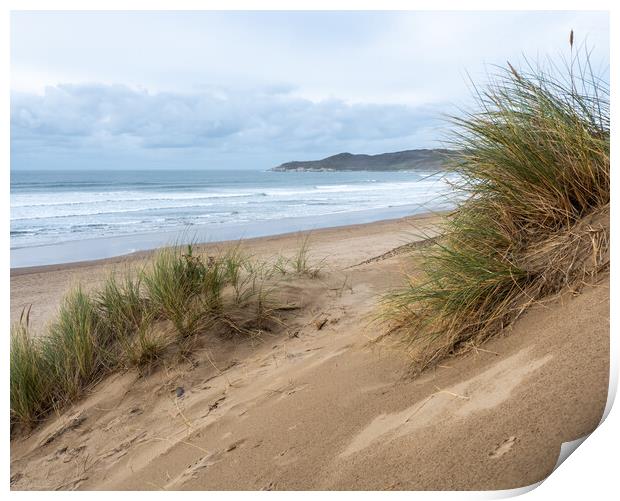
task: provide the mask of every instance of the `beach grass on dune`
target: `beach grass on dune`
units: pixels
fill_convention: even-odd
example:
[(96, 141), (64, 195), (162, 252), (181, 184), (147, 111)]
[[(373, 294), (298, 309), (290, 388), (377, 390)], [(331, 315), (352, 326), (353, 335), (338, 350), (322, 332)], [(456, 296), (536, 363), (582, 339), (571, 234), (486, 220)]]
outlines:
[(109, 275), (102, 288), (94, 293), (94, 299), (100, 318), (103, 327), (113, 340), (113, 349), (112, 358), (115, 364), (128, 367), (134, 366), (143, 367), (155, 361), (165, 348), (165, 339), (155, 326), (156, 315), (151, 301), (143, 290), (143, 278), (141, 273), (127, 270), (120, 274), (113, 273)]
[(143, 274), (145, 288), (153, 308), (163, 317), (171, 322), (180, 336), (187, 337), (192, 335), (201, 329), (211, 310), (216, 309), (218, 304), (222, 286), (222, 280), (219, 262), (207, 266), (200, 258), (193, 255), (190, 245), (186, 251), (179, 247), (163, 249), (156, 254), (149, 267)]
[(78, 397), (84, 388), (95, 380), (112, 361), (109, 356), (109, 337), (103, 325), (91, 298), (80, 289), (76, 288), (64, 298), (56, 318), (49, 328), (48, 336), (35, 337), (30, 334), (27, 320), (14, 324), (11, 331), (10, 374), (11, 421), (30, 425), (36, 422), (53, 409), (57, 408)]
[(78, 397), (83, 389), (101, 374), (103, 368), (112, 363), (110, 350), (111, 332), (106, 329), (91, 297), (79, 287), (72, 291), (64, 298), (55, 321), (51, 324), (48, 335), (42, 342), (44, 356), (47, 360), (48, 376), (56, 389), (53, 403), (60, 404)]
[(297, 248), (293, 255), (287, 257), (282, 255), (278, 255), (276, 260), (273, 264), (273, 270), (282, 275), (291, 275), (304, 276), (316, 278), (320, 275), (324, 268), (325, 258), (318, 260), (311, 255), (311, 234), (310, 233), (300, 236)]
[(279, 257), (272, 263), (260, 261), (244, 254), (238, 244), (215, 256), (196, 253), (194, 245), (178, 246), (161, 249), (140, 269), (128, 269), (110, 274), (100, 287), (87, 293), (79, 286), (69, 292), (63, 300), (56, 316), (43, 335), (35, 336), (30, 331), (27, 312), (11, 328), (10, 377), (11, 423), (30, 428), (42, 420), (50, 412), (76, 400), (91, 386), (113, 370), (132, 367), (147, 369), (168, 353), (177, 351), (185, 356), (204, 335), (242, 335), (256, 336), (281, 324), (278, 314), (278, 302), (271, 296), (278, 283), (272, 279), (283, 274), (276, 266), (286, 262), (292, 274), (303, 275), (311, 267), (307, 258), (308, 244), (306, 240), (298, 254), (304, 254), (304, 265), (298, 270), (293, 262)]
[(102, 322), (109, 331), (114, 332), (119, 336), (128, 336), (143, 322), (147, 306), (146, 299), (143, 295), (140, 276), (133, 276), (128, 269), (120, 276), (114, 273), (109, 275), (102, 288), (95, 295), (94, 300), (97, 308), (101, 315)]
[(22, 321), (13, 325), (11, 331), (10, 354), (10, 394), (11, 420), (23, 423), (30, 423), (34, 422), (46, 413), (49, 409), (52, 385), (47, 373), (48, 369), (41, 345), (41, 340), (34, 337), (29, 333), (27, 321)]
[(452, 146), (461, 153), (449, 168), (460, 178), (455, 187), (463, 201), (444, 223), (443, 234), (434, 244), (420, 249), (416, 262), (419, 271), (408, 280), (407, 286), (384, 297), (382, 317), (389, 322), (388, 333), (399, 333), (414, 361), (414, 371), (423, 370), (447, 355), (480, 343), (514, 321), (528, 305), (550, 294), (591, 277), (608, 265), (610, 178), (609, 88), (592, 70), (588, 52), (576, 51), (565, 66), (535, 66), (526, 64), (524, 70), (510, 66), (500, 71), (486, 88), (476, 90), (477, 109), (453, 119), (454, 131)]

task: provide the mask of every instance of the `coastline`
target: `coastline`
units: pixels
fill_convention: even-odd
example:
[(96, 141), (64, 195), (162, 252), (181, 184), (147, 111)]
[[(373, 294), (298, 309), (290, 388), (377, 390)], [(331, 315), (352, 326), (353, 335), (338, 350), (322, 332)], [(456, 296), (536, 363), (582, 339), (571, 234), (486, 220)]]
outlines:
[(445, 211), (431, 212), (418, 204), (376, 209), (334, 213), (320, 218), (321, 222), (317, 223), (317, 217), (295, 217), (240, 224), (216, 225), (196, 225), (169, 231), (140, 233), (63, 242), (55, 244), (11, 248), (11, 275), (16, 270), (47, 266), (105, 260), (139, 253), (178, 243), (182, 244), (193, 242), (200, 244), (211, 244), (291, 234), (302, 232), (315, 232), (323, 229), (365, 224), (411, 217), (425, 217), (429, 215), (442, 215)]

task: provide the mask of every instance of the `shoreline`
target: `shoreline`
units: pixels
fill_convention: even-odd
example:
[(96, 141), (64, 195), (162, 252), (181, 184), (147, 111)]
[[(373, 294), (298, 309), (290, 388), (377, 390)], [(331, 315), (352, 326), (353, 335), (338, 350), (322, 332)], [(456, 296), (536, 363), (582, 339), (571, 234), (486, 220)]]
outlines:
[[(196, 244), (197, 251), (206, 252), (216, 252), (229, 246), (240, 244), (251, 255), (269, 258), (281, 254), (292, 256), (299, 247), (301, 239), (309, 235), (310, 255), (318, 259), (329, 259), (331, 265), (341, 269), (380, 255), (413, 240), (423, 240), (443, 218), (442, 214), (427, 213), (365, 223), (361, 223), (234, 240)], [(87, 290), (102, 283), (109, 273), (124, 266), (135, 266), (152, 256), (160, 247), (106, 258), (10, 269), (10, 317), (12, 322), (18, 320), (23, 309), (32, 306), (30, 321), (35, 330), (43, 326), (55, 313), (65, 293), (71, 288), (79, 284)], [(422, 232), (424, 236), (416, 235)]]
[(314, 216), (292, 217), (254, 222), (234, 223), (222, 225), (200, 225), (181, 227), (170, 230), (101, 237), (22, 247), (11, 248), (11, 270), (39, 266), (81, 262), (112, 258), (173, 245), (194, 242), (205, 244), (244, 240), (260, 237), (266, 237), (306, 231), (316, 231), (320, 229), (362, 224), (432, 213), (443, 214), (442, 210), (433, 211), (425, 210), (420, 204), (328, 214), (318, 218)]
[[(277, 238), (287, 239), (293, 236), (318, 235), (323, 233), (357, 228), (376, 227), (382, 226), (387, 223), (410, 222), (422, 221), (432, 218), (442, 218), (449, 211), (438, 211), (436, 212), (429, 212), (357, 223), (318, 227), (313, 229), (305, 229), (288, 231), (255, 236), (198, 242), (193, 244), (200, 248), (207, 248), (211, 246), (225, 246), (239, 243), (251, 245), (261, 241)], [(98, 265), (105, 265), (123, 263), (143, 259), (151, 255), (159, 249), (174, 245), (165, 243), (160, 246), (137, 250), (116, 255), (91, 259), (81, 259), (73, 261), (60, 262), (27, 266), (11, 266), (10, 271), (11, 278), (29, 274), (63, 270)], [(103, 237), (95, 241), (113, 240), (122, 237)], [(36, 249), (44, 249), (55, 245), (36, 246)], [(18, 250), (31, 250), (35, 247), (25, 247)], [(66, 242), (61, 245), (70, 245), (76, 242)], [(16, 249), (11, 249), (11, 256), (13, 253)]]

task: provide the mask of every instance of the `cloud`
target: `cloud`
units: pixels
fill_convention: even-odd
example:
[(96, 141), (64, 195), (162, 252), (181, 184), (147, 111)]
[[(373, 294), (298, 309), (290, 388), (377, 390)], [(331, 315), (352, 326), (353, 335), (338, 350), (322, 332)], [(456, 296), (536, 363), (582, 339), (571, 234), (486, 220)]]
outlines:
[(169, 166), (267, 167), (286, 160), (315, 158), (343, 151), (371, 153), (437, 145), (440, 138), (441, 116), (468, 102), (467, 74), (477, 83), (485, 82), (487, 65), (511, 63), (518, 65), (522, 57), (569, 55), (568, 32), (574, 28), (579, 44), (587, 38), (589, 47), (595, 47), (594, 67), (609, 67), (609, 13), (580, 11), (492, 12), (361, 12), (123, 12), (44, 12), (25, 11), (11, 13), (11, 167), (136, 167)]
[(292, 95), (288, 86), (272, 86), (247, 90), (212, 88), (195, 93), (150, 92), (121, 85), (83, 84), (69, 84), (47, 87), (43, 94), (13, 93), (11, 107), (12, 153), (18, 163), (20, 156), (35, 149), (49, 152), (106, 149), (134, 154), (146, 150), (192, 149), (225, 154), (251, 154), (268, 150), (290, 155), (317, 151), (329, 154), (347, 150), (379, 152), (387, 143), (407, 148), (429, 145), (428, 129), (437, 125), (439, 117), (436, 107), (362, 103), (350, 104), (338, 99), (331, 99), (315, 102)]

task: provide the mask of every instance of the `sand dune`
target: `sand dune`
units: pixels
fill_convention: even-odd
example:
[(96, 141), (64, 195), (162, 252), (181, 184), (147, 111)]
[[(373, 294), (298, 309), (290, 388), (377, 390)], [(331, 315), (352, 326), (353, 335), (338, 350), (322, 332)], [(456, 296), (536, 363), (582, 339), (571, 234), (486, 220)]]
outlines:
[[(402, 282), (401, 273), (414, 265), (402, 248), (419, 232), (432, 237), (438, 217), (428, 216), (316, 231), (311, 236), (311, 254), (315, 260), (324, 260), (321, 277), (289, 280), (280, 292), (302, 307), (289, 315), (282, 332), (261, 339), (212, 342), (181, 364), (164, 364), (147, 377), (131, 371), (116, 374), (99, 383), (87, 398), (44, 423), (29, 436), (11, 442), (11, 487), (17, 489), (505, 489), (529, 485), (546, 477), (554, 468), (561, 444), (592, 432), (601, 418), (607, 396), (609, 349), (609, 277), (574, 294), (567, 292), (527, 311), (509, 332), (462, 356), (448, 359), (415, 379), (407, 376), (408, 358), (400, 351), (367, 343), (381, 333), (368, 319), (376, 312), (378, 295)], [(144, 254), (128, 258), (14, 272), (11, 281), (11, 314), (14, 319), (25, 305), (32, 302), (35, 327), (43, 326), (57, 306), (61, 294), (72, 283), (98, 284), (108, 268), (141, 260)], [(244, 244), (255, 254), (266, 256), (281, 251), (294, 253), (298, 234), (252, 240)]]

